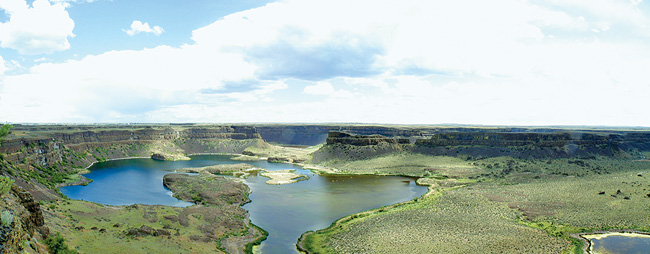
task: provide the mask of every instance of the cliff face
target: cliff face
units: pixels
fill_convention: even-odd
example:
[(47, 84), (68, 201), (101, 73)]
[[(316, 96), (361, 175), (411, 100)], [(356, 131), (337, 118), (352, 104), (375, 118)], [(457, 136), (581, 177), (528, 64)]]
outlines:
[(327, 136), (332, 127), (328, 126), (311, 125), (307, 126), (292, 126), (271, 125), (267, 126), (261, 126), (257, 127), (258, 132), (264, 140), (268, 142), (293, 145), (306, 145), (310, 146), (324, 143)]
[(298, 145), (306, 145), (310, 146), (325, 143), (330, 132), (340, 132), (351, 133), (359, 135), (381, 135), (385, 137), (410, 138), (423, 138), (428, 134), (436, 132), (436, 129), (425, 129), (406, 127), (389, 127), (369, 125), (358, 126), (348, 125), (265, 125), (255, 127), (265, 141), (283, 144)]
[(35, 201), (30, 193), (21, 188), (16, 185), (13, 185), (10, 192), (4, 195), (0, 195), (0, 211), (6, 214), (3, 216), (12, 218), (9, 226), (0, 225), (0, 253), (48, 253), (46, 247), (40, 242), (49, 234), (49, 230), (45, 225), (44, 218), (39, 203)]
[(73, 128), (61, 126), (16, 126), (10, 135), (0, 145), (0, 172), (16, 180), (16, 184), (28, 190), (39, 200), (57, 199), (58, 196), (54, 190), (55, 185), (62, 182), (68, 174), (73, 173), (96, 162), (112, 159), (138, 157), (149, 157), (154, 153), (177, 155), (204, 153), (241, 153), (246, 147), (263, 145), (264, 142), (254, 126), (197, 126), (111, 127), (77, 127)]
[(448, 146), (469, 145), (492, 146), (522, 146), (531, 145), (543, 147), (562, 147), (570, 144), (579, 145), (615, 145), (624, 140), (624, 136), (615, 134), (601, 135), (586, 133), (482, 133), (465, 132), (461, 133), (447, 133), (435, 134), (430, 138), (415, 141), (417, 145), (428, 146)]
[(320, 160), (337, 156), (358, 159), (359, 151), (366, 151), (362, 157), (368, 157), (373, 150), (377, 152), (374, 156), (386, 153), (387, 144), (400, 147), (391, 150), (405, 150), (418, 153), (434, 155), (454, 156), (463, 155), (474, 157), (488, 157), (509, 156), (519, 158), (569, 158), (574, 157), (587, 158), (596, 156), (619, 157), (632, 157), (637, 156), (638, 151), (650, 151), (650, 132), (617, 132), (613, 133), (601, 132), (547, 132), (537, 133), (533, 132), (511, 133), (476, 131), (469, 132), (458, 132), (436, 133), (425, 139), (421, 138), (416, 139), (414, 143), (410, 144), (408, 139), (386, 137), (379, 135), (354, 135), (338, 132), (330, 132), (324, 151), (329, 151), (314, 156)]
[(361, 146), (378, 145), (382, 143), (395, 144), (408, 144), (411, 142), (407, 139), (401, 138), (389, 138), (378, 134), (372, 135), (352, 135), (347, 133), (341, 132), (333, 132), (335, 131), (329, 133), (327, 140), (327, 145), (337, 144), (341, 144), (357, 146)]
[(95, 162), (118, 158), (149, 157), (154, 153), (176, 155), (207, 153), (241, 153), (249, 146), (265, 146), (265, 141), (287, 144), (312, 145), (326, 142), (326, 146), (313, 155), (314, 161), (341, 158), (368, 158), (397, 151), (406, 151), (434, 155), (485, 157), (508, 156), (523, 158), (557, 158), (602, 156), (621, 157), (639, 156), (638, 151), (650, 151), (650, 131), (609, 131), (605, 130), (575, 131), (560, 131), (555, 129), (447, 127), (322, 125), (243, 125), (239, 126), (225, 125), (173, 125), (131, 126), (127, 125), (101, 126), (41, 126), (17, 125), (0, 145), (0, 173), (16, 179), (16, 184), (30, 191), (37, 200), (57, 199), (58, 195), (52, 188), (64, 181), (66, 176)]
[(366, 159), (396, 152), (403, 151), (405, 147), (409, 147), (410, 143), (408, 139), (398, 138), (391, 138), (380, 135), (354, 135), (342, 132), (336, 132), (334, 131), (329, 133), (326, 145), (312, 154), (312, 162), (320, 162), (330, 160), (339, 160), (354, 159), (352, 160)]

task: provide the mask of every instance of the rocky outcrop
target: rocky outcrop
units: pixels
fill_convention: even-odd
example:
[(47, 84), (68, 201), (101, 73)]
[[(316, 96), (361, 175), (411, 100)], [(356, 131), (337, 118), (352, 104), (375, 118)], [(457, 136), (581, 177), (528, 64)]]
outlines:
[(203, 167), (185, 168), (177, 169), (176, 172), (201, 173), (207, 173), (217, 175), (231, 175), (237, 177), (247, 177), (249, 174), (254, 173), (264, 170), (260, 168), (256, 168), (252, 165), (243, 163), (238, 164), (234, 164), (214, 165)]
[(419, 128), (405, 127), (391, 127), (367, 125), (264, 125), (256, 127), (262, 138), (266, 141), (282, 144), (295, 145), (306, 145), (310, 146), (325, 143), (330, 132), (342, 132), (361, 135), (381, 135), (385, 137), (408, 138), (424, 138), (428, 131)]
[(171, 154), (158, 152), (154, 152), (151, 156), (151, 157), (153, 160), (164, 161), (169, 161), (186, 160), (190, 160), (190, 158), (182, 154)]
[(436, 133), (425, 139), (417, 138), (412, 145), (407, 138), (394, 138), (377, 135), (356, 135), (340, 132), (330, 132), (326, 146), (314, 154), (314, 160), (319, 161), (338, 158), (353, 159), (362, 159), (385, 154), (396, 151), (407, 151), (431, 155), (452, 156), (462, 155), (478, 158), (506, 156), (521, 158), (591, 158), (597, 156), (628, 158), (638, 158), (638, 151), (650, 151), (650, 132), (599, 131), (595, 132), (569, 131), (545, 132), (489, 132), (482, 130), (473, 132), (460, 132)]
[[(40, 242), (49, 235), (49, 230), (45, 225), (43, 215), (39, 203), (34, 200), (31, 194), (20, 187), (14, 184), (9, 193), (0, 196), (0, 211), (3, 215), (3, 221), (0, 225), (0, 253), (48, 253), (46, 247)], [(8, 225), (3, 224), (8, 223)]]
[(170, 236), (171, 234), (168, 230), (162, 229), (155, 229), (145, 225), (143, 225), (139, 228), (130, 228), (125, 231), (125, 234), (128, 236), (138, 237), (149, 236)]
[(407, 139), (399, 138), (391, 138), (376, 134), (374, 135), (354, 135), (342, 132), (337, 132), (333, 131), (329, 133), (326, 144), (330, 145), (333, 144), (341, 144), (357, 146), (362, 146), (377, 145), (381, 143), (396, 144), (408, 144), (411, 142)]
[(624, 136), (616, 134), (567, 133), (568, 132), (551, 133), (485, 133), (464, 132), (460, 133), (445, 133), (435, 134), (430, 138), (415, 141), (417, 145), (428, 146), (451, 146), (468, 145), (491, 146), (522, 146), (531, 145), (543, 147), (562, 147), (569, 144), (580, 145), (617, 145), (624, 140)]
[(173, 125), (132, 126), (124, 125), (70, 126), (45, 125), (47, 126), (17, 125), (12, 130), (12, 134), (0, 143), (0, 171), (8, 173), (21, 186), (28, 190), (39, 200), (58, 199), (58, 194), (52, 189), (61, 184), (66, 175), (73, 173), (94, 163), (112, 159), (143, 157), (151, 157), (155, 159), (172, 160), (189, 159), (184, 154), (211, 153), (241, 153), (249, 146), (260, 146), (265, 144), (254, 126), (204, 125)]

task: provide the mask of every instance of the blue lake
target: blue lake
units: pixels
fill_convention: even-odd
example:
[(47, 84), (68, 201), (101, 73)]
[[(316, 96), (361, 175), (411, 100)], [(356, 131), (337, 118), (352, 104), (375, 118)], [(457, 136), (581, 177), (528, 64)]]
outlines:
[[(268, 170), (294, 169), (297, 173), (310, 176), (308, 180), (285, 185), (269, 185), (265, 183), (269, 178), (258, 176), (251, 176), (244, 181), (252, 190), (250, 196), (251, 202), (242, 207), (249, 211), (252, 222), (269, 232), (269, 237), (260, 247), (261, 253), (296, 253), (295, 245), (299, 237), (303, 232), (325, 228), (337, 219), (346, 215), (405, 201), (419, 197), (427, 191), (426, 187), (415, 185), (415, 179), (407, 177), (377, 176), (319, 176), (296, 165), (280, 163), (269, 163), (265, 161), (245, 162)], [(90, 172), (85, 177), (95, 180), (86, 186), (70, 186), (60, 188), (61, 192), (70, 198), (111, 205), (154, 204), (185, 207), (192, 203), (179, 200), (171, 196), (171, 192), (162, 185), (163, 176), (179, 168), (194, 167), (222, 164), (235, 164), (243, 162), (230, 160), (230, 156), (218, 155), (198, 155), (187, 161), (157, 161), (149, 159), (135, 159), (110, 161), (96, 164), (89, 168)]]

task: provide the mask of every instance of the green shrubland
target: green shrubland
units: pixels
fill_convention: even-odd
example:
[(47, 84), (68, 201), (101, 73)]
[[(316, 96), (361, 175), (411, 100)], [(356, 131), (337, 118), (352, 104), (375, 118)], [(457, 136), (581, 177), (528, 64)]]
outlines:
[[(601, 230), (628, 229), (650, 232), (650, 219), (647, 215), (650, 208), (650, 162), (607, 157), (544, 159), (525, 159), (508, 157), (474, 158), (468, 156), (448, 157), (399, 152), (361, 160), (324, 160), (321, 165), (336, 168), (340, 173), (371, 174), (416, 175), (427, 176), (418, 182), (434, 185), (432, 195), (417, 201), (394, 208), (359, 216), (349, 216), (328, 228), (306, 236), (302, 242), (307, 249), (316, 253), (472, 253), (478, 250), (482, 253), (581, 253), (583, 243), (570, 234)], [(459, 187), (454, 189), (443, 189), (451, 186)]]

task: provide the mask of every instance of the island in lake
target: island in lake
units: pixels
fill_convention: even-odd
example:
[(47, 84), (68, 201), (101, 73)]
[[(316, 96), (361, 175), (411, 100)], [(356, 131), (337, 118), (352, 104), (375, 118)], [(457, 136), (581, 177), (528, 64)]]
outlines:
[(260, 124), (224, 125), (200, 124), (175, 125), (159, 124), (136, 125), (14, 125), (0, 143), (0, 209), (2, 220), (0, 234), (1, 252), (47, 253), (55, 243), (65, 243), (65, 248), (83, 253), (102, 252), (142, 253), (254, 253), (475, 253), (578, 253), (605, 250), (626, 253), (619, 243), (638, 235), (611, 232), (632, 232), (643, 235), (650, 231), (650, 159), (650, 129), (595, 128), (431, 126), (377, 125), (282, 125)]

